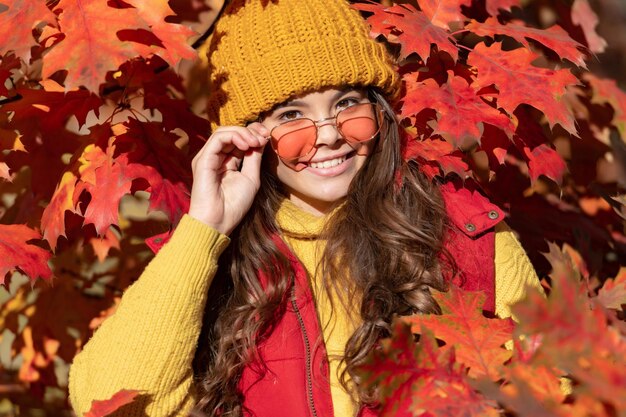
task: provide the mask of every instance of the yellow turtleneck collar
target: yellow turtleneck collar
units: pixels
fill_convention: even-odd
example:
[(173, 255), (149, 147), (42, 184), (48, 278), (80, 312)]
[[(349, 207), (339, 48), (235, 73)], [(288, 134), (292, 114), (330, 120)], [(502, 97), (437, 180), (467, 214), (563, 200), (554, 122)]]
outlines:
[(333, 210), (328, 214), (321, 216), (317, 216), (299, 207), (286, 197), (281, 202), (276, 214), (276, 221), (282, 232), (286, 235), (293, 237), (304, 239), (314, 239), (318, 237), (322, 231), (327, 221), (338, 209), (341, 205)]

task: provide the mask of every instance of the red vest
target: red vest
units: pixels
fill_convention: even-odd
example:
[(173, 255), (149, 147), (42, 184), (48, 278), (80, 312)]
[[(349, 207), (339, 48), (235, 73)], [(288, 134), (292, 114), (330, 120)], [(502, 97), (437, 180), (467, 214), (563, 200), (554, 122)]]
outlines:
[[(295, 273), (295, 278), (291, 296), (287, 298), (286, 311), (269, 336), (258, 344), (259, 353), (266, 365), (266, 370), (261, 366), (252, 364), (244, 369), (239, 384), (244, 396), (244, 406), (256, 417), (334, 417), (329, 380), (329, 365), (313, 297), (306, 270), (281, 239), (277, 239), (277, 245), (288, 255)], [(452, 227), (446, 242), (446, 247), (457, 264), (461, 275), (452, 280), (466, 290), (481, 290), (488, 296), (483, 308), (490, 313), (494, 311), (495, 279), (495, 239), (494, 226), (505, 217), (502, 211), (477, 192), (473, 193), (463, 188), (457, 191), (450, 182), (441, 188)], [(377, 415), (376, 409), (362, 408), (358, 417), (372, 417)], [(162, 246), (163, 242), (155, 246), (153, 241), (151, 247)]]

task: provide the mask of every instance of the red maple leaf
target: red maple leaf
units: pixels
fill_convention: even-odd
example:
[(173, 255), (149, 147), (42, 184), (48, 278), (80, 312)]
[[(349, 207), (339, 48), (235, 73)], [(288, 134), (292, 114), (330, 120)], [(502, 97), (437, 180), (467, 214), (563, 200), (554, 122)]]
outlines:
[(167, 214), (172, 223), (176, 224), (189, 207), (189, 191), (188, 186), (191, 175), (189, 170), (190, 162), (188, 156), (179, 149), (175, 143), (180, 137), (173, 133), (164, 131), (164, 125), (158, 122), (140, 123), (135, 120), (130, 120), (121, 127), (126, 131), (118, 135), (116, 142), (117, 147), (126, 152), (130, 161), (134, 163), (135, 168), (135, 175), (144, 178), (149, 184), (147, 190), (150, 194), (150, 210), (160, 210)]
[(565, 162), (556, 151), (545, 144), (542, 144), (531, 149), (527, 147), (523, 149), (528, 161), (529, 174), (532, 182), (534, 182), (542, 175), (554, 180), (557, 184), (561, 184), (564, 175), (567, 171), (567, 166)]
[(404, 159), (416, 159), (421, 162), (421, 169), (431, 178), (440, 174), (440, 168), (444, 177), (450, 173), (454, 173), (463, 178), (467, 176), (468, 166), (463, 159), (463, 154), (449, 143), (444, 140), (434, 139), (427, 139), (421, 140), (412, 138), (408, 140), (404, 153)]
[(91, 409), (83, 415), (85, 417), (104, 417), (110, 415), (121, 407), (134, 401), (137, 396), (140, 392), (136, 390), (121, 390), (116, 393), (109, 399), (105, 400), (93, 401)]
[(588, 45), (590, 51), (597, 53), (603, 53), (607, 46), (607, 41), (598, 35), (595, 29), (599, 22), (599, 20), (597, 16), (591, 8), (587, 0), (575, 0), (572, 6), (571, 15), (572, 23), (581, 27)]
[(7, 51), (12, 51), (25, 62), (28, 63), (31, 57), (31, 47), (38, 45), (33, 36), (33, 29), (38, 23), (45, 22), (49, 24), (56, 25), (56, 17), (46, 5), (45, 0), (3, 0), (0, 5), (5, 7), (0, 7), (0, 44), (0, 55), (4, 55)]
[(505, 10), (507, 11), (511, 11), (512, 7), (516, 7), (521, 8), (522, 0), (486, 0), (486, 7), (487, 11), (490, 15), (495, 16), (499, 13), (499, 9)]
[(482, 312), (485, 297), (483, 293), (464, 291), (452, 286), (447, 293), (435, 293), (434, 297), (442, 309), (442, 315), (419, 315), (403, 318), (404, 322), (411, 323), (413, 332), (419, 333), (423, 329), (428, 329), (439, 339), (444, 341), (447, 349), (454, 347), (458, 361), (469, 367), (469, 375), (473, 377), (486, 376), (495, 381), (502, 377), (504, 370), (503, 364), (511, 358), (512, 353), (504, 347), (505, 342), (512, 340), (514, 324), (510, 319), (491, 319), (484, 316)]
[(435, 25), (445, 29), (449, 28), (449, 24), (453, 22), (462, 21), (468, 19), (461, 12), (461, 6), (471, 6), (471, 0), (420, 0), (419, 3), (420, 8), (431, 21)]
[(456, 60), (458, 56), (458, 49), (447, 31), (434, 24), (423, 12), (419, 11), (409, 4), (396, 5), (386, 8), (382, 6), (370, 4), (354, 4), (353, 8), (373, 13), (367, 20), (372, 27), (372, 35), (383, 34), (392, 43), (399, 44), (401, 48), (400, 58), (404, 59), (412, 53), (417, 53), (424, 61), (430, 56), (431, 45), (435, 44), (439, 50), (448, 52)]
[[(40, 131), (47, 132), (56, 132), (64, 130), (67, 122), (71, 117), (76, 117), (79, 127), (85, 124), (88, 114), (93, 111), (95, 115), (99, 116), (99, 109), (103, 102), (100, 98), (86, 90), (71, 91), (66, 93), (59, 91), (47, 91), (43, 89), (17, 88), (16, 92), (19, 99), (1, 106), (3, 111), (16, 113), (11, 121), (11, 125), (23, 135), (29, 138), (34, 138), (38, 136)], [(44, 83), (46, 87), (51, 88), (52, 83)]]
[(188, 43), (188, 39), (196, 33), (184, 25), (166, 22), (166, 18), (174, 15), (173, 11), (170, 7), (167, 0), (153, 0), (148, 2), (144, 0), (126, 0), (127, 3), (135, 7), (138, 13), (141, 17), (149, 26), (152, 33), (162, 42), (162, 47), (149, 47), (140, 54), (146, 57), (151, 52), (160, 56), (170, 65), (175, 68), (182, 59), (193, 59), (198, 56), (196, 52)]
[(32, 229), (25, 225), (0, 225), (0, 285), (4, 284), (4, 281), (7, 274), (17, 269), (21, 271), (33, 280), (39, 277), (46, 279), (51, 278), (52, 273), (47, 263), (51, 256), (49, 252), (41, 248), (28, 243), (29, 241), (42, 239), (40, 233)]
[(427, 108), (434, 109), (437, 113), (437, 124), (433, 133), (443, 137), (455, 146), (478, 142), (482, 135), (485, 122), (498, 127), (511, 136), (515, 127), (509, 118), (493, 107), (487, 104), (463, 78), (455, 76), (450, 70), (448, 81), (440, 87), (434, 79), (427, 79), (422, 82), (417, 82), (414, 73), (407, 74), (404, 79), (407, 90), (401, 111), (403, 117), (412, 116)]
[(15, 54), (11, 53), (5, 54), (0, 61), (0, 96), (9, 97), (9, 89), (7, 86), (9, 80), (12, 75), (13, 71), (21, 67), (21, 62), (19, 58)]
[(79, 195), (85, 189), (91, 196), (91, 200), (84, 212), (85, 224), (94, 224), (98, 235), (102, 237), (110, 226), (118, 224), (118, 216), (119, 204), (122, 197), (130, 193), (133, 180), (142, 176), (136, 171), (143, 171), (143, 166), (136, 164), (129, 164), (127, 153), (114, 158), (115, 146), (111, 142), (104, 153), (100, 147), (92, 145), (88, 146), (80, 159), (81, 165), (80, 170), (80, 181), (76, 188), (75, 195)]
[(503, 51), (500, 43), (495, 43), (489, 47), (482, 43), (477, 45), (468, 58), (468, 64), (477, 69), (476, 89), (493, 85), (498, 89), (497, 100), (498, 107), (502, 108), (512, 115), (518, 106), (523, 103), (531, 105), (544, 113), (551, 127), (557, 122), (571, 134), (576, 134), (573, 114), (562, 99), (568, 86), (578, 85), (578, 79), (568, 70), (564, 69), (554, 70), (536, 67), (530, 64), (540, 56), (525, 48), (520, 48), (510, 51)]
[(419, 343), (416, 343), (414, 337), (409, 328), (400, 319), (394, 323), (391, 339), (383, 340), (381, 348), (372, 350), (366, 364), (362, 365), (359, 370), (365, 386), (377, 386), (382, 406), (379, 414), (383, 417), (412, 416), (451, 416), (455, 415), (478, 416), (497, 416), (496, 404), (484, 398), (469, 385), (464, 370), (456, 360), (453, 349), (444, 350), (438, 348), (435, 339), (427, 329), (422, 332)]
[(553, 50), (557, 55), (563, 59), (567, 59), (572, 62), (581, 67), (586, 68), (585, 57), (581, 50), (584, 46), (573, 39), (569, 35), (564, 29), (557, 25), (544, 29), (539, 29), (526, 26), (522, 21), (514, 20), (503, 25), (499, 23), (497, 18), (492, 17), (483, 22), (472, 21), (465, 27), (477, 35), (493, 37), (498, 34), (508, 36), (514, 39), (530, 50), (530, 46), (526, 38), (534, 40)]
[(114, 8), (109, 6), (105, 0), (60, 0), (55, 10), (61, 11), (59, 18), (60, 31), (66, 36), (44, 56), (42, 73), (43, 79), (48, 78), (58, 70), (67, 70), (68, 74), (65, 80), (65, 87), (68, 91), (80, 86), (84, 86), (89, 90), (97, 93), (99, 86), (104, 80), (104, 75), (109, 71), (115, 70), (124, 62), (138, 55), (136, 44), (120, 40), (117, 33), (122, 30), (143, 28), (148, 29), (145, 23), (139, 16), (135, 8)]

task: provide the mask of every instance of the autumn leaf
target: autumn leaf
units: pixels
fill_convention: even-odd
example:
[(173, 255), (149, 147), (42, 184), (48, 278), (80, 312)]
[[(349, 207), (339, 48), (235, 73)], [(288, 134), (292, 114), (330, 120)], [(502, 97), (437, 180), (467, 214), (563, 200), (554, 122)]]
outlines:
[(461, 12), (461, 6), (471, 6), (471, 0), (420, 0), (419, 3), (420, 8), (433, 24), (448, 30), (450, 23), (461, 21), (468, 19)]
[(160, 210), (167, 214), (173, 224), (177, 224), (183, 214), (188, 211), (190, 194), (188, 186), (190, 178), (189, 170), (190, 160), (176, 145), (179, 136), (171, 132), (166, 132), (164, 124), (156, 122), (148, 123), (140, 123), (135, 120), (130, 120), (122, 126), (118, 126), (119, 132), (115, 142), (117, 147), (128, 152), (128, 159), (134, 161), (135, 175), (144, 178), (150, 186), (145, 190), (150, 192), (150, 210)]
[(76, 213), (74, 198), (74, 194), (76, 186), (77, 178), (72, 172), (66, 172), (63, 176), (57, 187), (51, 200), (44, 210), (41, 219), (41, 226), (43, 233), (43, 238), (48, 241), (53, 252), (57, 245), (58, 237), (65, 236), (65, 211)]
[(52, 25), (56, 25), (56, 17), (46, 5), (45, 0), (4, 0), (0, 2), (0, 40), (0, 55), (12, 51), (25, 62), (28, 63), (31, 58), (31, 47), (38, 45), (33, 35), (33, 30), (38, 23), (45, 22)]
[(383, 417), (410, 416), (452, 416), (456, 415), (477, 416), (497, 416), (496, 404), (486, 399), (476, 392), (468, 383), (463, 369), (454, 357), (454, 349), (443, 350), (438, 348), (437, 344), (430, 331), (424, 329), (417, 344), (409, 327), (400, 320), (396, 320), (393, 326), (392, 338), (381, 341), (381, 348), (372, 350), (365, 364), (359, 367), (358, 373), (362, 378), (365, 387), (377, 387), (382, 405), (379, 415)]
[(583, 79), (589, 83), (592, 88), (592, 103), (603, 104), (607, 103), (611, 105), (615, 112), (611, 123), (618, 128), (623, 138), (626, 133), (626, 92), (620, 89), (615, 81), (610, 79), (601, 79), (590, 73), (584, 73)]
[(59, 43), (53, 46), (43, 59), (42, 77), (46, 79), (59, 70), (67, 70), (68, 74), (65, 80), (65, 90), (72, 90), (80, 86), (85, 86), (89, 91), (98, 92), (99, 86), (104, 80), (104, 75), (109, 71), (115, 70), (124, 62), (138, 55), (136, 47), (133, 43), (119, 40), (117, 33), (123, 29), (149, 29), (134, 8), (114, 8), (109, 6), (105, 0), (60, 0), (55, 10), (60, 11), (59, 20), (60, 31), (66, 36)]
[(481, 43), (477, 45), (468, 58), (468, 64), (476, 68), (477, 76), (475, 83), (477, 89), (494, 85), (498, 88), (497, 105), (512, 114), (520, 104), (528, 104), (538, 109), (544, 113), (551, 127), (558, 123), (569, 132), (575, 135), (576, 131), (573, 115), (562, 98), (565, 93), (567, 87), (578, 84), (578, 80), (569, 70), (563, 69), (554, 70), (536, 67), (531, 64), (539, 55), (524, 48), (520, 48), (510, 51), (504, 51), (499, 43), (488, 46)]
[(6, 225), (0, 224), (0, 285), (4, 284), (5, 276), (12, 271), (19, 270), (34, 280), (39, 277), (46, 279), (51, 279), (52, 273), (47, 263), (51, 256), (49, 252), (27, 242), (41, 239), (41, 234), (25, 225)]
[(606, 280), (604, 284), (599, 290), (595, 300), (605, 307), (619, 310), (623, 304), (626, 304), (626, 268), (622, 267), (615, 278)]
[(542, 144), (532, 149), (524, 146), (524, 152), (528, 160), (529, 174), (532, 182), (535, 182), (542, 175), (546, 176), (554, 181), (558, 184), (562, 184), (563, 176), (567, 171), (567, 167), (565, 162), (556, 151), (545, 144)]
[[(5, 96), (5, 97), (9, 95), (9, 87), (7, 87), (11, 85), (10, 79), (13, 73), (13, 71), (21, 67), (21, 63), (19, 57), (18, 59), (14, 53), (7, 53), (0, 60), (0, 96)], [(0, 18), (2, 15), (0, 12)]]
[(591, 8), (587, 0), (575, 0), (572, 6), (571, 15), (572, 23), (581, 27), (586, 39), (590, 51), (596, 53), (600, 53), (604, 52), (607, 46), (607, 41), (598, 35), (595, 29), (599, 22), (599, 20), (597, 16)]
[(468, 167), (467, 163), (463, 160), (461, 152), (456, 149), (447, 141), (436, 139), (427, 139), (423, 140), (415, 139), (410, 139), (404, 151), (404, 159), (417, 159), (421, 164), (421, 170), (427, 173), (431, 178), (440, 174), (440, 168), (444, 177), (450, 173), (456, 173), (460, 178), (465, 178)]
[(0, 162), (0, 178), (1, 178), (7, 181), (12, 181), (10, 171), (10, 169), (6, 163), (2, 162)]
[(490, 15), (495, 16), (499, 13), (499, 9), (505, 10), (507, 11), (511, 11), (513, 7), (521, 8), (521, 4), (523, 0), (486, 0), (486, 7), (487, 11)]
[(449, 72), (449, 77), (447, 82), (440, 87), (434, 79), (427, 79), (422, 82), (415, 82), (415, 74), (407, 74), (404, 78), (407, 90), (403, 103), (401, 116), (406, 117), (414, 115), (427, 108), (437, 111), (437, 124), (435, 128), (433, 134), (441, 136), (455, 146), (466, 145), (479, 142), (483, 132), (483, 125), (487, 123), (500, 128), (511, 137), (515, 127), (509, 118), (485, 102), (467, 82), (466, 80)]
[[(75, 117), (80, 127), (84, 125), (89, 114), (92, 111), (97, 118), (103, 101), (95, 95), (85, 90), (71, 91), (66, 93), (58, 90), (47, 91), (43, 89), (19, 88), (15, 90), (20, 99), (1, 106), (3, 112), (16, 112), (12, 120), (12, 125), (18, 128), (22, 136), (29, 138), (36, 137), (40, 129), (49, 132), (55, 132), (65, 128), (67, 122), (70, 118)], [(49, 89), (57, 83), (44, 83)]]
[(95, 237), (90, 239), (89, 241), (99, 261), (103, 263), (110, 251), (113, 248), (120, 250), (120, 241), (117, 235), (116, 235), (110, 228), (106, 230), (104, 237)]
[(511, 351), (505, 348), (504, 344), (512, 339), (514, 326), (510, 319), (491, 319), (484, 316), (482, 309), (485, 297), (483, 293), (463, 291), (452, 285), (447, 293), (435, 293), (434, 296), (442, 311), (442, 315), (415, 315), (402, 319), (406, 322), (411, 324), (413, 332), (420, 333), (422, 329), (427, 329), (432, 332), (435, 337), (444, 341), (447, 349), (454, 347), (457, 360), (469, 368), (469, 376), (474, 377), (486, 376), (495, 381), (502, 377), (504, 370), (503, 364), (511, 357)]
[(422, 12), (417, 10), (409, 4), (395, 5), (388, 8), (372, 4), (356, 4), (352, 6), (358, 10), (375, 13), (366, 20), (372, 27), (372, 34), (382, 34), (386, 36), (389, 42), (399, 44), (401, 48), (400, 58), (404, 59), (412, 53), (417, 53), (423, 60), (427, 60), (430, 54), (431, 45), (435, 44), (439, 50), (448, 52), (455, 61), (458, 57), (458, 49), (447, 31), (436, 25)]
[(138, 178), (133, 169), (134, 167), (129, 164), (127, 155), (123, 154), (116, 158), (112, 157), (115, 151), (115, 145), (110, 144), (104, 153), (100, 147), (92, 145), (88, 146), (80, 159), (81, 165), (80, 170), (80, 181), (76, 188), (78, 195), (85, 189), (91, 196), (91, 200), (84, 212), (85, 224), (94, 224), (98, 235), (103, 236), (110, 225), (118, 225), (118, 216), (119, 204), (122, 197), (130, 193), (133, 179)]
[(551, 49), (562, 59), (567, 59), (572, 62), (581, 67), (586, 68), (585, 58), (584, 54), (580, 51), (584, 46), (572, 39), (567, 32), (558, 25), (554, 25), (545, 29), (539, 29), (526, 26), (522, 21), (516, 20), (511, 21), (506, 24), (500, 24), (496, 18), (492, 17), (483, 22), (472, 21), (465, 27), (477, 35), (493, 37), (498, 34), (508, 36), (514, 39), (529, 49), (531, 48), (526, 38), (532, 39)]
[(133, 390), (121, 390), (116, 393), (110, 398), (106, 400), (93, 401), (90, 410), (84, 414), (84, 417), (104, 417), (109, 415), (124, 406), (134, 401), (141, 391)]
[(170, 7), (167, 0), (154, 0), (149, 2), (142, 0), (127, 0), (126, 2), (136, 8), (138, 13), (141, 17), (149, 26), (152, 33), (162, 42), (162, 47), (157, 47), (149, 48), (140, 54), (146, 57), (151, 52), (161, 56), (170, 65), (175, 68), (182, 59), (193, 59), (197, 56), (196, 52), (188, 43), (188, 39), (196, 33), (184, 25), (166, 22), (166, 18), (174, 15), (173, 11)]

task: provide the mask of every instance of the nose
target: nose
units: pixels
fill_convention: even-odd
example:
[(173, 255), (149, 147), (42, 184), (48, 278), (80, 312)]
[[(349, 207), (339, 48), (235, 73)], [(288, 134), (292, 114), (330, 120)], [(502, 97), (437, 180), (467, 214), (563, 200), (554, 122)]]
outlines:
[(316, 144), (319, 146), (323, 144), (329, 146), (333, 146), (341, 137), (338, 131), (335, 120), (328, 120), (322, 122), (318, 124), (318, 136)]

